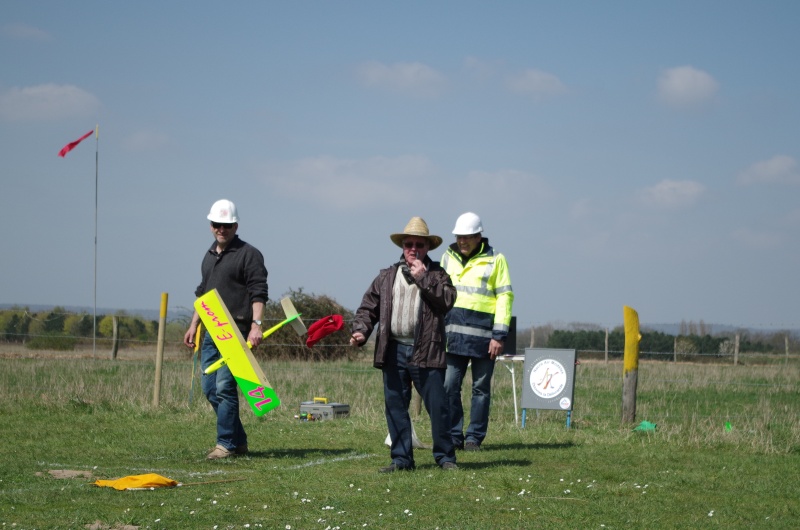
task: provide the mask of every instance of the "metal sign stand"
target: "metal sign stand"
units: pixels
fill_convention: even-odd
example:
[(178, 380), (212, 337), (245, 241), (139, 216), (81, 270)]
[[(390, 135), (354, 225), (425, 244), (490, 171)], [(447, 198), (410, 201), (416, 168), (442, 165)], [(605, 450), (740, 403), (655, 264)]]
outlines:
[(577, 356), (575, 350), (540, 348), (526, 348), (524, 359), (524, 370), (522, 400), (522, 428), (526, 427), (526, 409), (562, 410), (567, 412), (566, 427), (571, 428), (571, 414), (574, 402), (575, 361)]

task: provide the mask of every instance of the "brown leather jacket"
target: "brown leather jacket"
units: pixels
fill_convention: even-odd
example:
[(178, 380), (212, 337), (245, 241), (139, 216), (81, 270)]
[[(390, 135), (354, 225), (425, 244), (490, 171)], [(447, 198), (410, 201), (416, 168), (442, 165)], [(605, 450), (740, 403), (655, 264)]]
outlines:
[[(439, 264), (426, 256), (424, 262), (428, 271), (417, 283), (421, 297), (420, 312), (416, 329), (414, 348), (410, 364), (424, 368), (446, 368), (444, 317), (453, 306), (457, 295), (448, 273)], [(381, 369), (384, 365), (386, 353), (389, 346), (393, 283), (403, 261), (381, 270), (363, 296), (361, 304), (355, 315), (352, 332), (361, 332), (366, 338), (370, 336), (376, 324), (380, 323), (374, 354), (374, 366)]]

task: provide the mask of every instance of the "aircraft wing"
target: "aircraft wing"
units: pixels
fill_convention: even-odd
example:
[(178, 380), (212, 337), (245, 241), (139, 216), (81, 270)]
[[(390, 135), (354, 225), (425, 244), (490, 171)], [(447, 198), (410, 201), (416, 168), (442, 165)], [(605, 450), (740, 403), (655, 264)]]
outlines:
[(207, 368), (205, 373), (210, 373), (224, 365), (227, 364), (255, 415), (260, 416), (280, 406), (280, 400), (264, 374), (216, 289), (206, 293), (195, 301), (194, 306), (206, 329), (213, 339), (222, 356), (222, 360)]

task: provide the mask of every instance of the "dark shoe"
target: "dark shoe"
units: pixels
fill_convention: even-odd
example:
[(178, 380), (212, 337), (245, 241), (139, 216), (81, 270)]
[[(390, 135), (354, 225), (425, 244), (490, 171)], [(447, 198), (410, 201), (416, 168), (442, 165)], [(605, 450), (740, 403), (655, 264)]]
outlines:
[(404, 471), (413, 470), (413, 467), (401, 467), (394, 463), (388, 466), (382, 467), (379, 470), (380, 473), (391, 473), (397, 471)]
[(467, 442), (464, 447), (465, 452), (466, 451), (479, 451), (481, 450), (480, 445), (474, 442)]
[(458, 468), (457, 464), (454, 462), (444, 462), (441, 466), (442, 471), (443, 470), (457, 470)]
[(464, 444), (463, 442), (459, 443), (453, 442), (455, 451), (456, 450), (464, 450)]
[(247, 444), (242, 445), (238, 446), (234, 449), (234, 453), (237, 455), (245, 455), (249, 452)]

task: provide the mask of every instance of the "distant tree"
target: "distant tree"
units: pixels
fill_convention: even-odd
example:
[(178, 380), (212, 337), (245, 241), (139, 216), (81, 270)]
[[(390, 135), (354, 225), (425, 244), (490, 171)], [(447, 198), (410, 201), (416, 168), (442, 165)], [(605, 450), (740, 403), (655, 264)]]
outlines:
[(357, 350), (349, 346), (349, 325), (353, 318), (353, 312), (345, 308), (333, 299), (325, 295), (306, 294), (301, 287), (297, 290), (291, 290), (277, 299), (269, 301), (265, 308), (264, 328), (268, 328), (284, 320), (285, 316), (280, 303), (280, 298), (289, 297), (307, 327), (316, 321), (332, 314), (341, 314), (345, 322), (344, 329), (329, 336), (310, 348), (305, 345), (305, 337), (298, 337), (288, 324), (273, 334), (256, 349), (258, 356), (263, 354), (274, 357), (315, 360), (333, 360), (357, 354)]
[(719, 345), (719, 355), (733, 355), (735, 352), (735, 341), (730, 340), (725, 338)]
[(104, 315), (100, 320), (98, 324), (98, 335), (109, 338), (113, 336), (113, 315)]
[(656, 352), (667, 353), (672, 352), (674, 341), (674, 336), (666, 334), (662, 332), (654, 331), (642, 331), (642, 338), (639, 345), (640, 352)]
[(65, 309), (57, 306), (50, 311), (41, 311), (32, 316), (28, 332), (32, 335), (42, 335), (46, 334), (50, 335), (62, 333), (64, 328), (64, 322), (67, 316)]
[[(549, 338), (554, 330), (553, 326), (550, 323), (545, 325), (539, 326), (534, 327), (534, 335), (535, 347), (541, 347), (548, 343)], [(526, 344), (530, 344), (529, 340)]]
[(699, 353), (699, 350), (693, 339), (689, 336), (679, 336), (676, 340), (674, 345), (675, 349), (675, 353), (682, 354), (694, 354)]
[(21, 343), (25, 341), (28, 335), (32, 319), (27, 307), (25, 308), (14, 308), (0, 312), (0, 333), (4, 341)]
[(64, 333), (70, 336), (77, 337), (91, 337), (93, 332), (92, 315), (85, 313), (74, 313), (67, 316), (64, 321)]
[(113, 322), (114, 316), (118, 318), (118, 335), (120, 340), (129, 342), (134, 341), (143, 341), (141, 342), (153, 341), (157, 339), (157, 322), (155, 325), (155, 332), (153, 332), (153, 322), (148, 322), (138, 316), (130, 316), (124, 311), (120, 311), (115, 315), (109, 315), (104, 316), (98, 325), (98, 331), (101, 336), (108, 337), (113, 337)]

